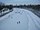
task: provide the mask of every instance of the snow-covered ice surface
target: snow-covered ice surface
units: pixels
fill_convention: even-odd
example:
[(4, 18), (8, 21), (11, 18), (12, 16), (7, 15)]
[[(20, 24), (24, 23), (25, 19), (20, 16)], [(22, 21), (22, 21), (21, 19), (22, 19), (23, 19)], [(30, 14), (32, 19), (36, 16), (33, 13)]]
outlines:
[[(30, 11), (24, 9), (14, 8), (14, 10), (10, 13), (0, 18), (0, 30), (40, 30), (40, 18), (38, 17)], [(19, 22), (20, 20), (20, 24)], [(17, 23), (18, 21), (18, 25)]]

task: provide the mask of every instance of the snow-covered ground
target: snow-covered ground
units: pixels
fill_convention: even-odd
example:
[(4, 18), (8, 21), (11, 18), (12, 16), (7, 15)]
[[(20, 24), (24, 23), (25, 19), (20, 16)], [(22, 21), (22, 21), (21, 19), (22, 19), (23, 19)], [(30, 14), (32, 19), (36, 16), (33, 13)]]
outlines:
[[(23, 9), (18, 8), (14, 8), (14, 10), (10, 13), (2, 17), (0, 17), (0, 30), (40, 30), (40, 18), (30, 11)], [(20, 20), (20, 24), (19, 22)]]
[(4, 10), (3, 8), (1, 12), (0, 10), (0, 17), (2, 17), (7, 14), (13, 11), (13, 9), (10, 10), (5, 8)]

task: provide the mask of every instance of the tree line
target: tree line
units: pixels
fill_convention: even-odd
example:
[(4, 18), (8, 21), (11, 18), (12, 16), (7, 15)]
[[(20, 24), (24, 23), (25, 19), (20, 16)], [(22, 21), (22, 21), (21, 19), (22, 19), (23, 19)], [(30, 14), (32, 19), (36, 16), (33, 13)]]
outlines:
[(18, 5), (12, 6), (14, 5), (7, 5), (3, 4), (1, 5), (0, 3), (0, 11), (4, 8), (12, 9), (13, 8), (25, 8), (23, 7), (27, 8), (31, 8), (36, 10), (40, 10), (40, 5), (30, 5), (32, 4), (28, 5), (24, 4), (25, 5)]

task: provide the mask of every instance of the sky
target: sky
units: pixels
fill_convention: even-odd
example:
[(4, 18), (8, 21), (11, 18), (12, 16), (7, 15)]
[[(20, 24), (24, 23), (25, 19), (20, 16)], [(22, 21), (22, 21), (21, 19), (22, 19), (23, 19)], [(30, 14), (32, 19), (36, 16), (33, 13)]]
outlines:
[(0, 2), (2, 2), (8, 4), (40, 4), (40, 0), (0, 0)]

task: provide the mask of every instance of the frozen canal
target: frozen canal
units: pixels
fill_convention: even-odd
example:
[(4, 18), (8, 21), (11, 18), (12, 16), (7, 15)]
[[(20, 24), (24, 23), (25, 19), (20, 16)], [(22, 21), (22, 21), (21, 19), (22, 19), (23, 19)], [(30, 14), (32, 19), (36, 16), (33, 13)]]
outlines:
[(12, 12), (0, 18), (0, 30), (40, 30), (40, 18), (36, 16), (36, 15), (29, 11), (24, 9), (14, 8)]

